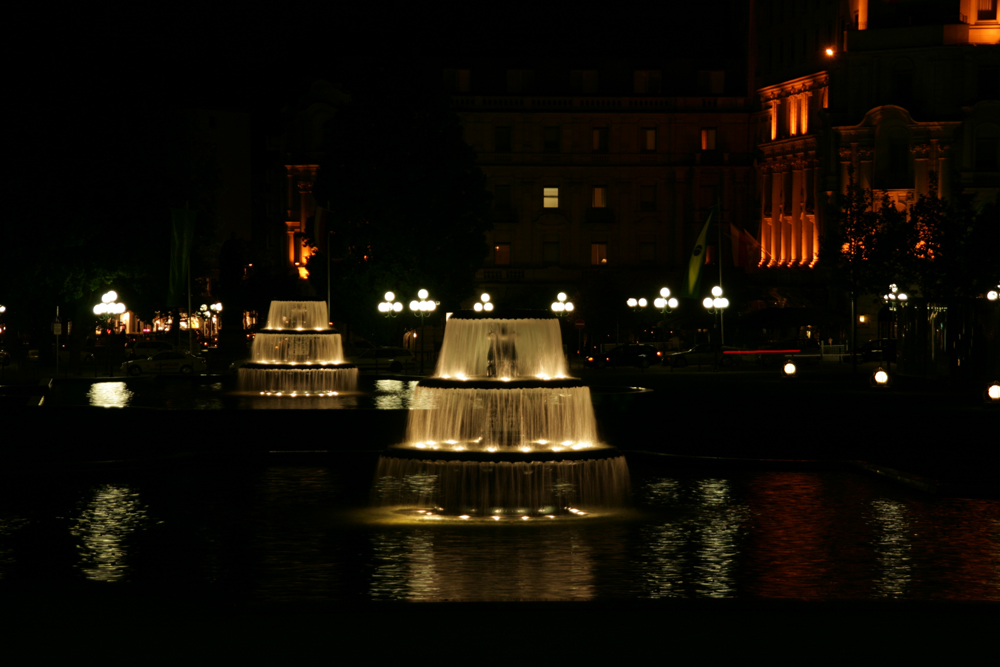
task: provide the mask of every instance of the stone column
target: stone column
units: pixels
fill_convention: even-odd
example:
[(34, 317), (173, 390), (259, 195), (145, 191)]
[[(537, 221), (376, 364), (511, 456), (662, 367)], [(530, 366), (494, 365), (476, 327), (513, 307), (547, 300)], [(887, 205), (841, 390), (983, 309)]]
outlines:
[(930, 158), (931, 148), (930, 144), (915, 144), (910, 149), (914, 161), (915, 181), (915, 191), (916, 197), (929, 194), (928, 183), (929, 185), (928, 174), (930, 170)]
[(869, 147), (859, 147), (857, 150), (860, 166), (857, 173), (857, 179), (862, 188), (869, 189), (873, 189), (873, 149)]

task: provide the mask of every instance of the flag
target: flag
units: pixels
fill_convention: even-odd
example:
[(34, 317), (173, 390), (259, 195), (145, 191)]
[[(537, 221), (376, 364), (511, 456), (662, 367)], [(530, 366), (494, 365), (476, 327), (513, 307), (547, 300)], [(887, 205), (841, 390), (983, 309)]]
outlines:
[(328, 249), (328, 243), (326, 226), (327, 220), (328, 210), (317, 203), (314, 219), (314, 226), (313, 230), (314, 236), (313, 240), (321, 252), (325, 253)]
[(708, 217), (697, 238), (690, 258), (688, 268), (686, 272), (683, 293), (687, 298), (694, 298), (698, 296), (698, 289), (700, 278), (701, 270), (704, 263), (704, 254), (706, 247), (706, 242), (707, 234), (717, 207), (713, 207), (710, 211)]
[(182, 305), (183, 299), (187, 286), (188, 271), (196, 211), (187, 209), (172, 209), (171, 248), (171, 259), (169, 267), (169, 276), (167, 300), (166, 306), (175, 306)]

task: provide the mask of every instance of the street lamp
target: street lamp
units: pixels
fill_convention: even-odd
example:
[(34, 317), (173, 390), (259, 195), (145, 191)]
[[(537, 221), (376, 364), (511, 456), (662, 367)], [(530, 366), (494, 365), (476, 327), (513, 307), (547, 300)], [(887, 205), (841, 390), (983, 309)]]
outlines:
[(575, 307), (572, 301), (567, 301), (567, 294), (561, 291), (557, 296), (557, 300), (551, 304), (551, 310), (557, 314), (558, 316), (567, 315), (573, 312)]
[[(1000, 297), (1000, 285), (997, 285), (996, 289), (989, 290), (986, 295), (987, 299), (992, 302), (996, 302)], [(2, 312), (2, 306), (0, 306), (0, 312)]]
[(425, 289), (419, 289), (418, 294), (419, 300), (411, 300), (409, 307), (412, 313), (420, 318), (421, 322), (421, 333), (420, 331), (421, 345), (420, 349), (421, 355), (421, 364), (420, 371), (422, 375), (424, 371), (424, 324), (425, 318), (431, 315), (436, 310), (437, 302), (428, 299), (430, 293)]
[(870, 384), (877, 389), (888, 389), (892, 382), (892, 376), (885, 370), (879, 367), (873, 374), (870, 379)]
[(480, 298), (480, 302), (474, 303), (474, 308), (475, 312), (484, 312), (482, 311), (490, 312), (494, 309), (494, 305), (490, 302), (490, 295), (487, 293), (483, 293)]
[(984, 393), (984, 400), (986, 404), (1000, 406), (1000, 382), (993, 381), (987, 388)]
[[(721, 348), (724, 343), (724, 332), (719, 326), (720, 318), (725, 310), (729, 305), (729, 300), (723, 296), (723, 289), (719, 286), (714, 286), (711, 291), (713, 296), (704, 298), (702, 304), (708, 313), (715, 315), (715, 328), (720, 328), (720, 335), (718, 348), (721, 352)], [(716, 361), (718, 361), (718, 354), (716, 354)]]
[[(889, 305), (890, 315), (890, 319), (887, 332), (887, 339), (896, 339), (896, 334), (895, 316), (897, 304), (901, 307), (905, 306), (908, 300), (908, 296), (905, 292), (900, 292), (896, 284), (889, 285), (889, 293), (883, 296), (883, 300)], [(889, 369), (891, 370), (891, 360), (885, 359), (884, 344), (882, 350), (883, 359), (885, 360)]]
[(403, 303), (395, 301), (395, 294), (390, 291), (385, 293), (384, 297), (384, 301), (378, 304), (378, 310), (387, 318), (392, 318), (397, 317), (399, 313), (403, 310)]
[(797, 367), (793, 360), (789, 359), (785, 361), (782, 367), (782, 374), (783, 378), (788, 379), (795, 379), (797, 376)]
[(641, 309), (645, 308), (649, 304), (645, 298), (634, 299), (636, 298), (628, 298), (627, 301), (627, 305), (635, 312), (641, 312)]
[(670, 297), (670, 292), (669, 288), (664, 287), (660, 289), (660, 297), (654, 300), (654, 306), (659, 309), (661, 313), (666, 314), (672, 313), (674, 309), (678, 307), (678, 299)]

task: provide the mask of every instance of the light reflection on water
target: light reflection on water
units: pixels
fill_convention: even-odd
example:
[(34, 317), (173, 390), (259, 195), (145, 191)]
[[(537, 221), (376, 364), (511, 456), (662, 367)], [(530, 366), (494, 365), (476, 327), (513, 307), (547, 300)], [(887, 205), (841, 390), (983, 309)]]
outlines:
[(79, 540), (77, 547), (79, 561), (77, 566), (90, 580), (109, 582), (124, 578), (128, 566), (126, 560), (128, 550), (127, 542), (133, 534), (146, 528), (153, 523), (145, 506), (139, 501), (138, 494), (126, 487), (107, 485), (95, 489), (91, 498), (84, 503), (76, 517), (71, 522), (70, 533)]
[(99, 382), (91, 385), (88, 392), (87, 397), (89, 401), (89, 405), (96, 407), (116, 407), (120, 408), (128, 406), (134, 394), (128, 388), (125, 382)]
[[(821, 600), (940, 599), (1000, 601), (1000, 502), (919, 496), (849, 473), (782, 472), (711, 475), (633, 472), (634, 512), (581, 522), (426, 523), (373, 521), (366, 503), (375, 460), (347, 462), (340, 458), (328, 464), (187, 468), (149, 477), (116, 474), (114, 482), (64, 490), (62, 486), (16, 493), (0, 488), (0, 583), (60, 580), (70, 572), (123, 587), (151, 581), (196, 586), (262, 602), (377, 600), (616, 600), (652, 598), (788, 598)], [(57, 534), (73, 538), (77, 550), (43, 549), (32, 542), (39, 534)]]

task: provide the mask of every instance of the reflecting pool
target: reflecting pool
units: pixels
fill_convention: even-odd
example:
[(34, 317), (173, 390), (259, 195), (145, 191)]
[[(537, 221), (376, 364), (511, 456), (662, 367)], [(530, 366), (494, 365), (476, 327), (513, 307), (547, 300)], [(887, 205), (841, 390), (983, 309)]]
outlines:
[(375, 460), (370, 452), (330, 459), (274, 458), (264, 462), (178, 464), (168, 469), (104, 467), (64, 474), (36, 471), (0, 486), (0, 590), (99, 590), (161, 595), (197, 594), (246, 603), (398, 601), (627, 600), (682, 598), (837, 600), (1000, 600), (1000, 501), (923, 496), (857, 474), (842, 472), (758, 472), (715, 474), (633, 469), (633, 508), (604, 518), (466, 523), (387, 515), (366, 506)]

